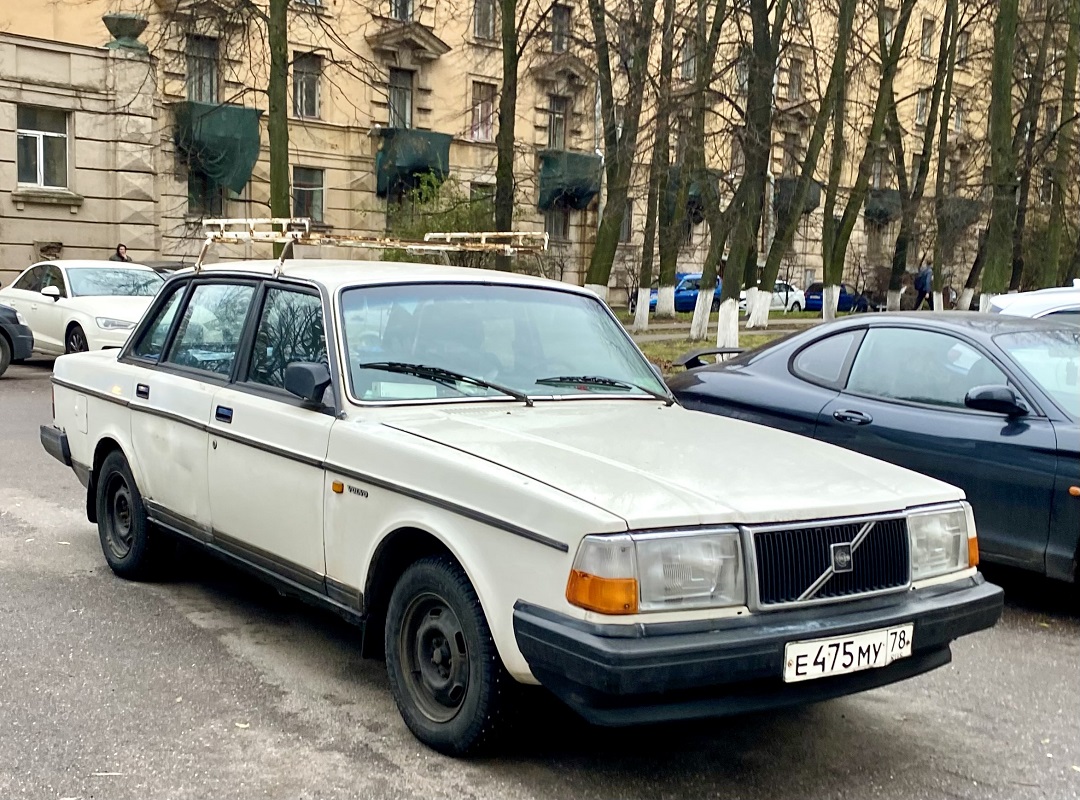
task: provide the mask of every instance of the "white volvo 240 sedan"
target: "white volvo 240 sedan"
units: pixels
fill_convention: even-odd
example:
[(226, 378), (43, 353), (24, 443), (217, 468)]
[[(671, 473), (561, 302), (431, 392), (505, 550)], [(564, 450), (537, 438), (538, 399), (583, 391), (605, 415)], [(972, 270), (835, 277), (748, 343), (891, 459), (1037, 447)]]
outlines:
[(436, 750), (459, 755), (484, 747), (510, 716), (515, 684), (541, 684), (590, 721), (607, 725), (721, 715), (831, 698), (898, 681), (949, 663), (951, 640), (996, 624), (1003, 593), (980, 576), (974, 517), (959, 490), (933, 479), (806, 438), (681, 408), (603, 302), (580, 288), (513, 274), (383, 262), (286, 261), (282, 275), (271, 261), (217, 265), (171, 277), (121, 351), (74, 354), (57, 359), (54, 377), (55, 422), (40, 431), (44, 447), (78, 474), (110, 568), (128, 579), (150, 576), (175, 536), (193, 542), (361, 625), (363, 652), (385, 658), (393, 695), (409, 729)]

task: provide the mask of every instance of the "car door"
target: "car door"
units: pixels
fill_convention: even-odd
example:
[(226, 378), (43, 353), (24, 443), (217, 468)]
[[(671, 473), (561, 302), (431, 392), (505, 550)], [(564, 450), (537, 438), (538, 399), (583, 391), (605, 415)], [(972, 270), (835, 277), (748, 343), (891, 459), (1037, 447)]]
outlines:
[(328, 363), (323, 302), (316, 289), (268, 281), (259, 292), (250, 341), (233, 382), (215, 392), (210, 423), (209, 477), (210, 505), (216, 544), (315, 591), (324, 591), (323, 502), (326, 489), (323, 465), (335, 416), (332, 402), (323, 409), (310, 408), (283, 388), (286, 365), (296, 362)]
[(686, 312), (693, 311), (696, 304), (698, 292), (700, 284), (700, 279), (696, 278), (685, 278), (680, 282), (675, 291), (675, 303), (676, 311), (681, 312)]
[(31, 326), (35, 332), (35, 341), (40, 341), (42, 347), (58, 353), (65, 351), (65, 333), (64, 328), (65, 306), (70, 294), (62, 269), (58, 265), (50, 263), (45, 265), (41, 288), (54, 287), (59, 291), (59, 297), (54, 299), (41, 294), (31, 304), (33, 319)]
[(207, 479), (208, 427), (215, 393), (229, 381), (255, 289), (254, 282), (209, 279), (182, 282), (166, 289), (150, 311), (151, 322), (137, 332), (138, 337), (124, 356), (125, 360), (143, 368), (136, 373), (131, 405), (131, 442), (142, 472), (140, 487), (153, 512), (184, 532), (209, 541), (212, 529), (209, 490)]
[(1050, 421), (1034, 412), (1021, 418), (972, 410), (963, 405), (966, 393), (976, 386), (1009, 384), (1007, 373), (978, 344), (947, 333), (913, 327), (870, 327), (855, 357), (842, 392), (822, 409), (816, 429), (816, 438), (870, 455), (943, 480), (964, 490), (974, 510), (981, 547), (992, 559), (1042, 571), (1047, 541), (1051, 495), (1054, 482), (1056, 438)]

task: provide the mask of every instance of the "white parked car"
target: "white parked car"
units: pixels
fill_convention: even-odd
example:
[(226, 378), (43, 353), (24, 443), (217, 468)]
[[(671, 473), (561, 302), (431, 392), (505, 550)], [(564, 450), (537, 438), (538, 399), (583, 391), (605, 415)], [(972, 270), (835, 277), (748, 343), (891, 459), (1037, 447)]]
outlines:
[(1026, 292), (997, 295), (991, 301), (989, 312), (1030, 318), (1053, 317), (1080, 323), (1080, 281), (1075, 281), (1073, 286), (1069, 287), (1052, 288)]
[(171, 277), (122, 351), (59, 357), (53, 377), (55, 420), (39, 434), (46, 450), (72, 468), (87, 488), (87, 509), (113, 572), (132, 579), (153, 575), (174, 536), (194, 543), (363, 626), (363, 653), (385, 657), (391, 689), (405, 722), (420, 740), (447, 754), (471, 753), (493, 742), (512, 712), (515, 684), (541, 684), (589, 720), (607, 725), (731, 714), (825, 699), (895, 682), (947, 664), (952, 639), (995, 625), (1002, 608), (1002, 591), (981, 578), (972, 512), (960, 490), (928, 477), (803, 437), (682, 408), (606, 306), (584, 289), (520, 275), (390, 262), (285, 261), (282, 275), (271, 261), (215, 265)]
[[(778, 279), (775, 283), (770, 306), (772, 311), (797, 312), (804, 310), (806, 305), (804, 292), (791, 284)], [(746, 293), (742, 290), (739, 297), (739, 308), (741, 312), (746, 312)]]
[(0, 302), (16, 309), (24, 316), (34, 335), (36, 351), (50, 355), (121, 347), (164, 281), (158, 273), (147, 267), (131, 263), (87, 260), (66, 260), (40, 263), (28, 268), (15, 279), (11, 285), (0, 290)]

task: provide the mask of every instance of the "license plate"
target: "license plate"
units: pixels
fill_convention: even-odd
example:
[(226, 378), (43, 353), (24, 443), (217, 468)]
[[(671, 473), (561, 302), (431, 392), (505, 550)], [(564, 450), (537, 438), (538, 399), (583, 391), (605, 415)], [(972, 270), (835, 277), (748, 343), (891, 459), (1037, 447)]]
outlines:
[(834, 675), (844, 674), (866, 669), (885, 667), (898, 659), (910, 656), (912, 652), (913, 623), (899, 626), (845, 636), (786, 643), (785, 655), (784, 682), (795, 682)]

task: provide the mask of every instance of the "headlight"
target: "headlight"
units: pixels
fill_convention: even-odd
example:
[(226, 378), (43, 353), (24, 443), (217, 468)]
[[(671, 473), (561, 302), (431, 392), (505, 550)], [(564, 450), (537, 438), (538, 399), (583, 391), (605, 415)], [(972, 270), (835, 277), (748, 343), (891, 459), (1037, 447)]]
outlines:
[(741, 542), (738, 532), (719, 532), (664, 535), (647, 534), (586, 537), (579, 548), (567, 587), (566, 597), (573, 605), (607, 614), (630, 614), (647, 611), (743, 605), (746, 601)]
[(15, 312), (17, 324), (24, 326), (29, 326), (26, 319), (17, 309)]
[(135, 323), (123, 320), (111, 318), (96, 318), (96, 323), (99, 328), (106, 330), (130, 330), (135, 327)]
[(911, 546), (911, 568), (913, 581), (923, 580), (978, 564), (978, 554), (976, 534), (970, 506), (965, 503), (956, 508), (911, 514), (907, 519)]

